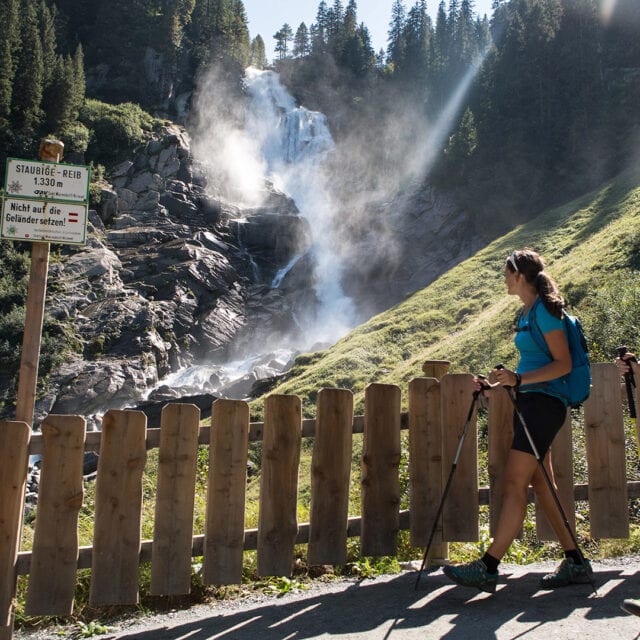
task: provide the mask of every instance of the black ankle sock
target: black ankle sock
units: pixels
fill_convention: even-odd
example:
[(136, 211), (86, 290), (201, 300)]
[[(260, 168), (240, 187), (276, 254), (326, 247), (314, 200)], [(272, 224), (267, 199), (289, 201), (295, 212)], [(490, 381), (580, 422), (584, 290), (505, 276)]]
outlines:
[(481, 559), (487, 568), (488, 573), (496, 573), (500, 562), (501, 561), (487, 553), (485, 553)]
[(566, 558), (570, 558), (573, 560), (576, 565), (578, 565), (582, 564), (582, 561), (579, 553), (577, 549), (574, 549), (570, 550), (565, 550), (564, 553)]

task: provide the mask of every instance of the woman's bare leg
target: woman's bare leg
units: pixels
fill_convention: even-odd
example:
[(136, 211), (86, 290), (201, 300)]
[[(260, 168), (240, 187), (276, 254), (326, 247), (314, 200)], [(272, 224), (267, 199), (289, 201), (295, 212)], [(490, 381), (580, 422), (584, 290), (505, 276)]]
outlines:
[[(559, 510), (541, 469), (537, 466), (531, 482), (539, 503), (555, 533), (560, 543), (565, 551), (575, 549), (575, 544), (564, 523), (564, 520)], [(545, 457), (544, 464), (552, 483), (557, 496), (558, 489), (554, 477), (551, 449)]]
[(526, 514), (528, 488), (536, 472), (538, 463), (535, 457), (531, 454), (512, 449), (509, 452), (505, 468), (503, 497), (499, 520), (493, 542), (486, 552), (499, 560), (506, 552), (521, 528)]

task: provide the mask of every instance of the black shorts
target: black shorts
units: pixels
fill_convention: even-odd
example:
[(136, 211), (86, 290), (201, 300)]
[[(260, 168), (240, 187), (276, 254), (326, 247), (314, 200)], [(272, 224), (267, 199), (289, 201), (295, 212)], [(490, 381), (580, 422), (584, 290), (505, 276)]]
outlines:
[[(543, 459), (556, 435), (564, 423), (566, 418), (567, 408), (561, 400), (543, 393), (534, 392), (516, 393), (516, 400), (517, 406), (525, 421), (528, 430), (535, 444), (541, 459)], [(535, 455), (517, 413), (514, 412), (514, 435), (511, 448)]]

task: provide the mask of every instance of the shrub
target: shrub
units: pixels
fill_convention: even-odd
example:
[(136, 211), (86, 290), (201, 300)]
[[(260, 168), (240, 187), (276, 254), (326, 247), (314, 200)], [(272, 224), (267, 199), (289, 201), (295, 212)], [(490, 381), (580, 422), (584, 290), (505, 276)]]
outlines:
[(87, 151), (88, 160), (108, 164), (116, 161), (147, 139), (149, 132), (153, 131), (161, 122), (143, 110), (139, 105), (132, 103), (124, 103), (117, 105), (112, 105), (95, 100), (87, 100), (79, 115), (79, 120), (92, 132)]
[(76, 122), (68, 125), (59, 131), (58, 137), (65, 143), (65, 153), (85, 153), (88, 147), (90, 138), (90, 133), (89, 128), (80, 122)]

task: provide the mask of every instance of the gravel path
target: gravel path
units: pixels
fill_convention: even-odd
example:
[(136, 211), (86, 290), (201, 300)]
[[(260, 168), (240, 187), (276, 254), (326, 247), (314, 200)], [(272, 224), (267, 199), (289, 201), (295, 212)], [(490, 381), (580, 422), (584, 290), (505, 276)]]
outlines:
[[(414, 570), (363, 581), (345, 580), (327, 583), (315, 582), (310, 589), (280, 597), (256, 595), (246, 598), (196, 606), (186, 610), (127, 619), (112, 624), (115, 629), (98, 637), (105, 640), (274, 640), (334, 638), (349, 640), (425, 639), (472, 640), (575, 640), (640, 640), (640, 618), (625, 613), (618, 608), (624, 598), (640, 597), (640, 557), (593, 561), (597, 596), (589, 585), (574, 585), (553, 591), (538, 591), (538, 580), (556, 565), (550, 562), (527, 565), (501, 565), (501, 581), (494, 595), (454, 585), (438, 569), (424, 574), (417, 592), (414, 587), (417, 574)], [(37, 632), (16, 632), (15, 639), (50, 640), (71, 635), (71, 628), (51, 627)]]

